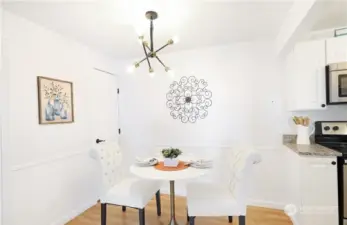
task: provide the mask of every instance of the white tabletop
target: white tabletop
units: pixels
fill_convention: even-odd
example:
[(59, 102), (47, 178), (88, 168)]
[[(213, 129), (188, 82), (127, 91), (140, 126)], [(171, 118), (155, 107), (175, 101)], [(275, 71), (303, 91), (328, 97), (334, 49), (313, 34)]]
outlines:
[(209, 169), (198, 169), (190, 167), (186, 169), (178, 171), (161, 171), (154, 168), (153, 166), (149, 167), (141, 167), (136, 165), (132, 165), (130, 168), (131, 173), (132, 173), (142, 178), (148, 179), (163, 180), (170, 181), (186, 179), (191, 179), (196, 178), (202, 176), (206, 174), (211, 170)]

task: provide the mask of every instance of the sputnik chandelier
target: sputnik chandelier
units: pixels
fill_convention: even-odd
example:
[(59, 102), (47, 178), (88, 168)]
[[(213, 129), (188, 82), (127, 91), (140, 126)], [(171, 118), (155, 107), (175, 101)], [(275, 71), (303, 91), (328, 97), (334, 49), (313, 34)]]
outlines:
[(145, 57), (139, 61), (134, 63), (128, 70), (128, 72), (133, 72), (134, 69), (139, 67), (142, 62), (147, 61), (147, 62), (149, 69), (149, 74), (152, 78), (154, 75), (154, 70), (152, 67), (150, 59), (156, 58), (163, 67), (164, 67), (165, 71), (173, 75), (173, 72), (170, 67), (166, 66), (163, 62), (158, 56), (158, 52), (170, 45), (174, 45), (173, 44), (178, 42), (178, 38), (174, 37), (168, 40), (166, 44), (165, 44), (161, 47), (155, 50), (154, 48), (153, 33), (154, 28), (153, 24), (153, 20), (157, 19), (159, 17), (158, 16), (157, 12), (153, 11), (147, 11), (145, 15), (148, 20), (150, 20), (150, 42), (148, 42), (144, 39), (144, 35), (142, 34), (138, 36), (139, 41), (142, 45), (145, 55)]

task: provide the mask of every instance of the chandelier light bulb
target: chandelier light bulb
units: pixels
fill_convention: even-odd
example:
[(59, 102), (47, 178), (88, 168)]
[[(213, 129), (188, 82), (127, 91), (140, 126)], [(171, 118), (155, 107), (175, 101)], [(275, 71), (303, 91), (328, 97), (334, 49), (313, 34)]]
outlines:
[(178, 36), (174, 36), (172, 39), (173, 43), (176, 44), (179, 42), (179, 37)]
[(139, 36), (144, 36), (144, 28), (143, 30), (142, 26), (137, 26), (139, 27), (135, 27), (135, 31), (138, 36), (141, 37)]
[(135, 69), (135, 65), (130, 65), (132, 66), (128, 66), (127, 71), (129, 73), (133, 73)]
[(174, 78), (175, 73), (174, 72), (171, 68), (167, 67), (165, 67), (165, 70), (171, 78)]
[(173, 79), (175, 76), (175, 72), (171, 69), (168, 71), (169, 77)]
[(152, 79), (155, 75), (154, 70), (151, 68), (149, 70), (149, 75)]
[(142, 35), (143, 36), (139, 36), (138, 38), (138, 42), (141, 46), (144, 41), (144, 36)]

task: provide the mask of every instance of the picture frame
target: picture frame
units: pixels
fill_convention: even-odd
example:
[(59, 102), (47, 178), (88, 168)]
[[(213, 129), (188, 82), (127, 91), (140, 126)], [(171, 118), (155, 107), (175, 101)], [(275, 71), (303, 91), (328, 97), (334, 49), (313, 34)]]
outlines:
[(39, 124), (43, 125), (50, 124), (57, 124), (74, 123), (74, 109), (73, 82), (67, 81), (41, 76), (37, 76), (38, 103)]

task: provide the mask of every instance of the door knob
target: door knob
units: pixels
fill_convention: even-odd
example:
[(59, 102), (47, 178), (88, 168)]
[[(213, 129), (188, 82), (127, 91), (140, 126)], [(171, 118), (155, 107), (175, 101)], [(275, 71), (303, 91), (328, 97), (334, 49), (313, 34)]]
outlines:
[(102, 142), (105, 142), (105, 140), (96, 139), (96, 143), (98, 144)]

